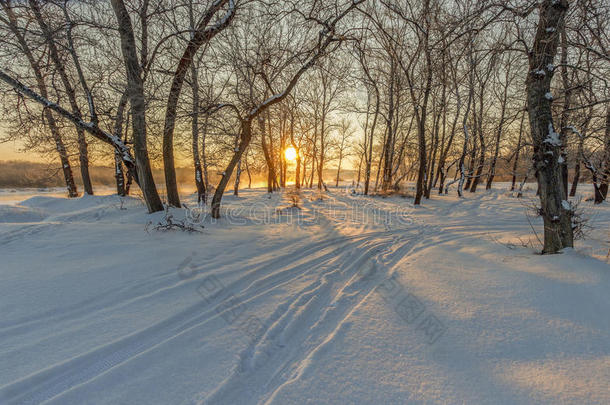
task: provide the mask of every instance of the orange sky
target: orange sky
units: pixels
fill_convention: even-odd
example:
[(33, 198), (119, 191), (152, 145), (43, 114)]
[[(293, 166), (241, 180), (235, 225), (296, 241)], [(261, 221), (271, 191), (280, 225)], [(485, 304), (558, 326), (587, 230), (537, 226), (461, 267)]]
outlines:
[(19, 152), (21, 145), (16, 142), (12, 142), (0, 143), (0, 160), (16, 160), (39, 161), (41, 157), (37, 154), (32, 152)]

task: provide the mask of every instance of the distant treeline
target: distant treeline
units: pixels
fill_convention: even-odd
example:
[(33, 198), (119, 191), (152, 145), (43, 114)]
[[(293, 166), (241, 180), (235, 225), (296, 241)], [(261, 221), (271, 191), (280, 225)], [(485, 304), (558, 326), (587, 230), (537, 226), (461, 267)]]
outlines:
[[(65, 182), (61, 168), (56, 164), (40, 163), (25, 161), (0, 161), (0, 188), (32, 188), (65, 187)], [(89, 166), (93, 185), (115, 187), (114, 168), (105, 166)], [(177, 168), (177, 180), (180, 185), (192, 184), (194, 175), (192, 168)], [(511, 177), (509, 165), (502, 161), (498, 165), (496, 180), (501, 181), (510, 181)], [(345, 181), (357, 180), (357, 170), (342, 170), (340, 180)], [(324, 179), (329, 184), (333, 184), (337, 169), (324, 169)], [(252, 187), (260, 187), (265, 179), (260, 173), (253, 173), (251, 183)], [(163, 169), (153, 169), (154, 178), (161, 186), (164, 182)], [(219, 177), (216, 170), (210, 170), (211, 183), (215, 185)], [(81, 185), (80, 171), (76, 165), (73, 169), (76, 182)], [(249, 183), (246, 172), (242, 181), (242, 187), (248, 187)], [(585, 181), (590, 181), (589, 173), (580, 173)], [(294, 173), (288, 171), (288, 181), (293, 181)], [(521, 171), (527, 170), (524, 163)]]
[[(0, 161), (0, 188), (32, 188), (65, 187), (65, 182), (61, 168), (56, 164), (40, 163), (25, 161)], [(90, 166), (90, 172), (93, 184), (98, 185), (111, 186), (115, 186), (114, 170), (112, 167), (100, 166)], [(179, 181), (192, 182), (192, 170), (187, 168), (177, 168), (177, 176)], [(155, 179), (162, 182), (163, 178), (163, 171), (160, 169), (154, 169), (154, 175)], [(76, 165), (73, 169), (76, 182), (81, 185), (80, 171)]]
[[(57, 163), (41, 163), (26, 161), (0, 161), (0, 188), (36, 188), (65, 187), (65, 181), (61, 169)], [(90, 166), (89, 170), (93, 184), (99, 186), (108, 186), (113, 187), (117, 184), (114, 175), (114, 168), (106, 166)], [(180, 185), (189, 185), (193, 184), (194, 172), (192, 168), (183, 167), (177, 169), (177, 180)], [(250, 182), (248, 174), (244, 173), (242, 180), (242, 186), (247, 188), (250, 184), (254, 187), (260, 187), (265, 180), (265, 176), (258, 173), (252, 173)], [(164, 174), (162, 169), (153, 169), (153, 175), (162, 190), (164, 182)], [(341, 180), (348, 180), (355, 179), (357, 175), (353, 170), (343, 170)], [(219, 174), (217, 169), (210, 168), (210, 181), (214, 186), (219, 180)], [(331, 182), (336, 173), (335, 169), (324, 169), (325, 180)], [(82, 186), (79, 167), (73, 166), (73, 175), (78, 185)], [(293, 179), (294, 173), (288, 171), (289, 181)]]

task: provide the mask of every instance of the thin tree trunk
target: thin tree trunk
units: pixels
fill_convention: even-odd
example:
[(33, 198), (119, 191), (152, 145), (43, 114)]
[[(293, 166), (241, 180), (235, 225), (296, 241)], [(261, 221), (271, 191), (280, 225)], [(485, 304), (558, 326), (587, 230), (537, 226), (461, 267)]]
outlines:
[(490, 190), (495, 176), (497, 161), (499, 153), (501, 139), (505, 118), (506, 108), (507, 104), (509, 83), (509, 75), (511, 69), (507, 68), (505, 77), (506, 81), (504, 89), (501, 109), (500, 120), (498, 126), (496, 135), (495, 144), (494, 154), (490, 165), (490, 169), (488, 177), (486, 186), (486, 190)]
[(192, 119), (191, 123), (192, 141), (192, 148), (195, 177), (195, 182), (197, 191), (198, 203), (206, 204), (206, 187), (205, 187), (199, 149), (199, 140), (200, 136), (199, 129), (199, 112), (200, 104), (199, 95), (198, 74), (196, 64), (191, 64), (190, 68), (191, 72), (192, 102)]
[[(44, 108), (44, 116), (48, 125), (55, 144), (55, 148), (58, 153), (69, 197), (72, 198), (78, 196), (78, 192), (65, 146), (54, 116), (50, 108)], [(2, 6), (8, 18), (8, 26), (15, 36), (31, 67), (34, 73), (39, 90), (41, 95), (45, 100), (49, 100), (47, 89), (41, 69), (17, 24), (17, 21), (12, 9), (5, 1), (1, 1)], [(4, 74), (3, 80), (13, 85), (13, 87), (20, 85), (25, 87), (18, 82), (13, 84), (10, 77)], [(23, 92), (24, 88), (19, 90)]]
[(581, 163), (579, 157), (575, 165), (574, 171), (574, 175), (571, 188), (569, 194), (570, 198), (576, 195), (576, 193), (580, 178), (580, 173)]
[(477, 121), (477, 129), (479, 140), (480, 147), (479, 152), (479, 158), (478, 163), (476, 167), (476, 172), (472, 180), (469, 191), (472, 193), (476, 192), (476, 190), (482, 175), (485, 162), (486, 147), (485, 142), (482, 123), (483, 119), (484, 101), (484, 87), (482, 84), (481, 88), (481, 92), (479, 96), (479, 115)]
[(525, 119), (525, 111), (521, 119), (518, 139), (517, 146), (515, 154), (515, 159), (513, 165), (512, 181), (511, 186), (511, 191), (514, 191), (515, 187), (517, 172), (521, 146), (522, 140), (524, 123)]
[[(75, 91), (66, 73), (63, 63), (60, 59), (56, 45), (52, 36), (51, 30), (43, 19), (38, 2), (38, 0), (29, 0), (30, 7), (32, 10), (36, 20), (41, 29), (49, 50), (49, 54), (60, 77), (68, 98), (73, 113), (77, 118), (82, 119), (82, 115), (80, 110), (76, 101)], [(76, 126), (79, 154), (80, 170), (84, 189), (87, 194), (92, 195), (93, 191), (89, 171), (89, 166), (87, 144), (82, 128)]]
[[(115, 149), (115, 176), (117, 192), (118, 196), (124, 196), (128, 193), (125, 185), (125, 178), (122, 165), (122, 160), (119, 152)], [(124, 112), (128, 99), (126, 91), (122, 95), (117, 108), (117, 113), (115, 118), (114, 135), (119, 139), (123, 138), (122, 137), (124, 116)]]

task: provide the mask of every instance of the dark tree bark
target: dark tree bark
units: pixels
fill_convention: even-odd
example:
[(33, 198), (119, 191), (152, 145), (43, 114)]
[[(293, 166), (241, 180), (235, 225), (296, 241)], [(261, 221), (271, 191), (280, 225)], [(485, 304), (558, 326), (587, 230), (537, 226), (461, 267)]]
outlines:
[[(423, 5), (423, 12), (426, 22), (423, 37), (423, 44), (426, 61), (426, 79), (421, 106), (416, 106), (415, 110), (417, 119), (418, 131), (419, 167), (416, 187), (416, 191), (414, 205), (419, 205), (424, 192), (427, 168), (426, 155), (426, 144), (425, 131), (429, 96), (432, 89), (432, 83), (433, 73), (431, 49), (429, 45), (430, 19), (428, 16), (430, 8), (430, 0), (424, 0)], [(414, 101), (417, 99), (414, 94), (413, 89), (411, 89), (412, 97)]]
[(0, 70), (0, 79), (11, 86), (18, 92), (44, 106), (46, 109), (54, 111), (92, 135), (98, 139), (114, 147), (116, 151), (120, 154), (122, 161), (129, 170), (128, 176), (135, 179), (138, 183), (135, 161), (131, 154), (130, 150), (122, 140), (109, 133), (102, 130), (92, 122), (86, 122), (76, 117), (66, 109), (38, 94), (20, 82)]
[(479, 157), (478, 162), (476, 165), (476, 171), (473, 176), (469, 191), (472, 193), (476, 192), (476, 190), (482, 175), (485, 162), (486, 152), (486, 147), (483, 128), (484, 93), (485, 86), (484, 83), (481, 87), (481, 91), (479, 95), (479, 112), (478, 117), (476, 123), (479, 142)]
[(164, 208), (155, 186), (147, 150), (146, 126), (145, 103), (143, 83), (141, 75), (142, 69), (138, 61), (136, 45), (131, 21), (123, 0), (111, 0), (112, 5), (118, 22), (123, 56), (127, 74), (127, 91), (130, 102), (132, 115), (132, 126), (137, 174), (138, 179), (149, 213), (162, 211)]
[(570, 3), (566, 0), (543, 0), (539, 6), (539, 20), (537, 30), (529, 57), (529, 71), (526, 82), (527, 90), (527, 103), (534, 154), (533, 158), (539, 189), (541, 206), (540, 210), (544, 223), (544, 244), (543, 253), (551, 254), (560, 252), (564, 247), (573, 247), (572, 209), (567, 200), (566, 189), (560, 158), (562, 154), (562, 145), (565, 140), (555, 131), (551, 109), (552, 97), (549, 98), (551, 82), (555, 68), (553, 64), (559, 44), (559, 33), (564, 29), (564, 19)]
[(395, 90), (395, 78), (396, 64), (395, 59), (392, 55), (390, 62), (389, 88), (388, 95), (388, 112), (386, 120), (386, 133), (383, 151), (383, 164), (382, 189), (384, 192), (390, 189), (392, 182), (393, 160), (393, 149), (395, 132), (393, 126), (395, 110), (394, 96)]
[[(122, 167), (122, 160), (119, 152), (115, 149), (115, 176), (117, 192), (118, 196), (125, 196), (128, 192), (125, 183), (124, 173)], [(117, 139), (121, 139), (123, 130), (124, 114), (126, 105), (128, 101), (127, 92), (124, 92), (122, 95), (118, 105), (115, 120), (114, 134)]]
[[(209, 41), (218, 33), (228, 26), (235, 14), (235, 4), (233, 0), (219, 0), (212, 3), (198, 25), (181, 58), (174, 74), (168, 98), (166, 110), (163, 137), (163, 154), (165, 175), (168, 203), (173, 206), (180, 207), (180, 202), (176, 178), (173, 150), (173, 137), (175, 125), (177, 105), (185, 77), (196, 53), (203, 44)], [(226, 4), (229, 4), (229, 10), (218, 23), (208, 27), (208, 25), (216, 13), (223, 8)]]
[[(567, 57), (568, 53), (567, 36), (566, 30), (564, 28), (561, 32), (561, 57), (561, 66), (560, 71), (564, 92), (562, 112), (560, 116), (559, 131), (563, 140), (567, 140), (567, 128), (569, 125), (571, 101), (572, 101), (572, 91), (570, 81), (568, 77), (568, 61)], [(566, 148), (564, 143), (562, 146), (560, 164), (564, 187), (564, 191), (567, 195), (568, 181), (568, 165)], [(580, 153), (577, 157), (576, 169), (579, 176), (580, 172)]]
[(199, 147), (200, 134), (199, 127), (199, 112), (200, 106), (198, 76), (197, 67), (191, 63), (192, 111), (191, 131), (192, 133), (192, 146), (193, 160), (195, 175), (195, 181), (198, 199), (198, 203), (206, 203), (206, 187), (204, 182)]
[(361, 64), (366, 75), (373, 88), (375, 96), (375, 109), (373, 114), (372, 123), (369, 130), (367, 146), (369, 151), (365, 151), (366, 157), (365, 167), (364, 196), (369, 194), (371, 175), (372, 158), (373, 152), (373, 142), (378, 118), (380, 111), (380, 93), (376, 83), (373, 79), (364, 61), (364, 56), (361, 56)]
[(604, 151), (604, 158), (602, 163), (603, 167), (600, 180), (599, 192), (595, 199), (595, 203), (599, 204), (606, 200), (608, 196), (608, 191), (610, 180), (610, 106), (607, 106), (606, 110), (605, 131), (604, 144), (605, 142)]

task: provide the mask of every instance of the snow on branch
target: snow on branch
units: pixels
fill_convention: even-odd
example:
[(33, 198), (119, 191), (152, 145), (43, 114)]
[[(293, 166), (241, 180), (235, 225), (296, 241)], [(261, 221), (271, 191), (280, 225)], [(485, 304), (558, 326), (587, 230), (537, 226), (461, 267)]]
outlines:
[(54, 103), (43, 97), (16, 79), (8, 75), (4, 71), (0, 70), (0, 79), (11, 86), (15, 90), (19, 93), (58, 113), (72, 122), (76, 125), (102, 141), (111, 145), (120, 153), (123, 161), (131, 171), (135, 166), (135, 162), (127, 145), (118, 137), (100, 129), (97, 125), (92, 122), (86, 122), (76, 116), (56, 103)]

